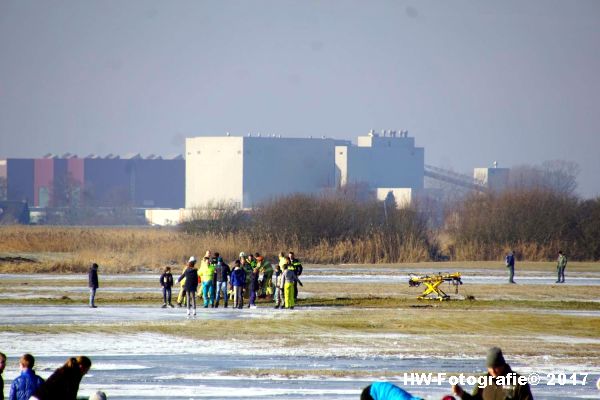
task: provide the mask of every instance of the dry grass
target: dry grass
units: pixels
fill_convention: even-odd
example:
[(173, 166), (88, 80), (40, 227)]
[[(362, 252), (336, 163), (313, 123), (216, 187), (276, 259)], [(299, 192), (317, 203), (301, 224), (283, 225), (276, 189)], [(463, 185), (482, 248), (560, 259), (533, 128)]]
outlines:
[[(390, 260), (376, 256), (385, 245), (384, 238), (378, 236), (368, 240), (360, 240), (329, 245), (323, 242), (312, 248), (301, 248), (297, 244), (269, 242), (256, 243), (251, 234), (203, 235), (189, 235), (176, 230), (159, 228), (49, 227), (10, 226), (0, 228), (0, 273), (15, 272), (25, 273), (48, 272), (86, 272), (91, 262), (96, 262), (104, 267), (104, 271), (111, 273), (122, 273), (151, 270), (156, 271), (166, 265), (183, 263), (190, 255), (200, 256), (208, 249), (219, 251), (226, 260), (235, 259), (240, 251), (257, 251), (272, 257), (281, 251), (292, 249), (307, 262), (329, 263), (355, 259), (384, 262), (389, 261), (427, 261), (427, 251), (418, 244), (408, 240), (398, 251), (403, 256), (396, 260)], [(17, 259), (22, 257), (31, 261)]]
[[(383, 236), (377, 235), (365, 240), (346, 241), (333, 244), (322, 242), (312, 248), (302, 248), (295, 243), (255, 242), (251, 234), (233, 235), (189, 235), (174, 229), (156, 228), (55, 227), (19, 226), (0, 227), (0, 273), (35, 273), (86, 272), (91, 262), (98, 262), (106, 273), (126, 273), (138, 271), (158, 271), (166, 265), (181, 264), (191, 255), (199, 256), (207, 249), (218, 250), (226, 260), (235, 259), (240, 251), (257, 251), (274, 258), (278, 252), (293, 249), (306, 262), (322, 264), (347, 262), (378, 263), (407, 263), (402, 266), (416, 269), (429, 266), (444, 269), (494, 267), (502, 267), (501, 257), (495, 262), (476, 262), (430, 263), (427, 250), (422, 243), (408, 239), (403, 241), (397, 238), (396, 242), (402, 242), (401, 248), (395, 249), (393, 253), (388, 250), (389, 244)], [(553, 272), (554, 262), (526, 263), (517, 261), (517, 270), (529, 270), (546, 269)], [(567, 269), (595, 271), (600, 271), (600, 263), (571, 263)], [(469, 258), (467, 253), (459, 258)], [(392, 260), (390, 254), (398, 254)]]

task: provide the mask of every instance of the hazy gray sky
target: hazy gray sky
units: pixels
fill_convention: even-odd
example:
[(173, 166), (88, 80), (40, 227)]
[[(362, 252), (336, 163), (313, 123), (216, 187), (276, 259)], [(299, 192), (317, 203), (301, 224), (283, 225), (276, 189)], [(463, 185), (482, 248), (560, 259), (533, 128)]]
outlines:
[(425, 150), (426, 163), (470, 173), (473, 167), (490, 165), (496, 159), (501, 167), (557, 159), (576, 161), (581, 165), (580, 193), (587, 197), (600, 194), (600, 0), (434, 1), (289, 1), (37, 0), (0, 0), (0, 157), (33, 157), (48, 153), (152, 153), (164, 155), (183, 153), (185, 136), (258, 133), (298, 137), (321, 135), (352, 140), (372, 129), (406, 129)]

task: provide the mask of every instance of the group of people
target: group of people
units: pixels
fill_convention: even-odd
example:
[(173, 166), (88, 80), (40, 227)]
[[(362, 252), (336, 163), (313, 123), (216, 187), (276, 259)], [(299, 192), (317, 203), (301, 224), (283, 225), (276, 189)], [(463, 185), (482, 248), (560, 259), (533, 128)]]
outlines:
[(298, 285), (303, 286), (299, 278), (303, 271), (303, 266), (291, 250), (286, 257), (282, 251), (278, 256), (278, 263), (273, 267), (271, 263), (259, 253), (248, 254), (241, 252), (238, 258), (232, 262), (232, 266), (224, 262), (219, 253), (207, 250), (200, 263), (200, 268), (196, 268), (197, 260), (195, 256), (190, 257), (180, 276), (175, 280), (169, 266), (165, 268), (159, 279), (163, 294), (163, 308), (174, 307), (172, 303), (172, 289), (176, 282), (180, 284), (180, 288), (177, 298), (178, 307), (186, 306), (188, 315), (196, 315), (196, 301), (197, 295), (202, 297), (204, 308), (218, 308), (222, 298), (224, 308), (228, 307), (229, 300), (233, 300), (233, 308), (240, 309), (244, 308), (244, 297), (248, 298), (248, 308), (256, 308), (256, 298), (273, 298), (275, 308), (294, 309), (298, 296)]
[[(20, 375), (12, 381), (9, 394), (8, 400), (54, 400), (58, 399), (65, 400), (76, 400), (80, 382), (83, 376), (88, 372), (91, 367), (91, 360), (85, 356), (81, 356), (69, 358), (64, 365), (54, 371), (46, 381), (37, 375), (33, 369), (35, 364), (35, 358), (30, 354), (25, 354), (20, 357), (19, 363)], [(6, 365), (6, 355), (0, 352), (0, 400), (4, 400), (4, 383), (2, 378), (2, 374)], [(106, 400), (106, 395), (102, 392), (96, 392), (90, 398), (90, 400)]]
[[(562, 250), (558, 252), (557, 265), (557, 273), (558, 277), (556, 283), (565, 283), (565, 275), (564, 275), (567, 264), (567, 259)], [(509, 276), (509, 283), (513, 284), (517, 283), (514, 281), (515, 269), (515, 256), (513, 251), (509, 251), (509, 252), (505, 257), (505, 265), (508, 270)]]

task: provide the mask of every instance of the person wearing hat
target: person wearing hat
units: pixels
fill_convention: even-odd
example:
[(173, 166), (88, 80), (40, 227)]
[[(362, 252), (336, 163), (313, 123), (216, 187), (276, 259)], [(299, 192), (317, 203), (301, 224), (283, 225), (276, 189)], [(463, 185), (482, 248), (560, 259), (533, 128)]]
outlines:
[(375, 382), (364, 388), (361, 394), (360, 400), (423, 400), (422, 398), (414, 396), (394, 384), (387, 382)]
[[(488, 372), (486, 375), (486, 382), (492, 384), (488, 384), (484, 387), (475, 386), (474, 390), (472, 395), (468, 394), (458, 385), (454, 385), (452, 388), (454, 394), (465, 400), (533, 400), (529, 384), (520, 385), (519, 380), (520, 375), (513, 372), (509, 365), (505, 362), (501, 349), (497, 347), (493, 347), (488, 350), (486, 360), (486, 364)], [(498, 381), (501, 376), (505, 382)]]

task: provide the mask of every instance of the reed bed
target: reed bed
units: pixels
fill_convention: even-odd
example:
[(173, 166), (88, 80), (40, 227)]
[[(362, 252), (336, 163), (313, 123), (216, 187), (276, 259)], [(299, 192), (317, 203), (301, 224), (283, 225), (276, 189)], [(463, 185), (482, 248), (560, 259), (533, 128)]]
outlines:
[(427, 247), (411, 239), (402, 242), (400, 247), (389, 246), (389, 239), (398, 244), (400, 238), (386, 238), (380, 234), (374, 234), (371, 238), (328, 244), (324, 240), (313, 246), (303, 247), (296, 242), (286, 243), (270, 237), (254, 238), (251, 230), (237, 233), (211, 234), (207, 233), (189, 234), (172, 229), (154, 228), (59, 227), (25, 226), (0, 227), (0, 272), (86, 272), (91, 262), (99, 263), (107, 273), (125, 273), (139, 271), (156, 271), (165, 266), (183, 264), (190, 255), (201, 256), (208, 249), (219, 252), (227, 260), (234, 260), (240, 252), (259, 252), (273, 258), (280, 252), (295, 251), (304, 262), (324, 264), (345, 262), (362, 263), (415, 261), (425, 261), (429, 260)]

